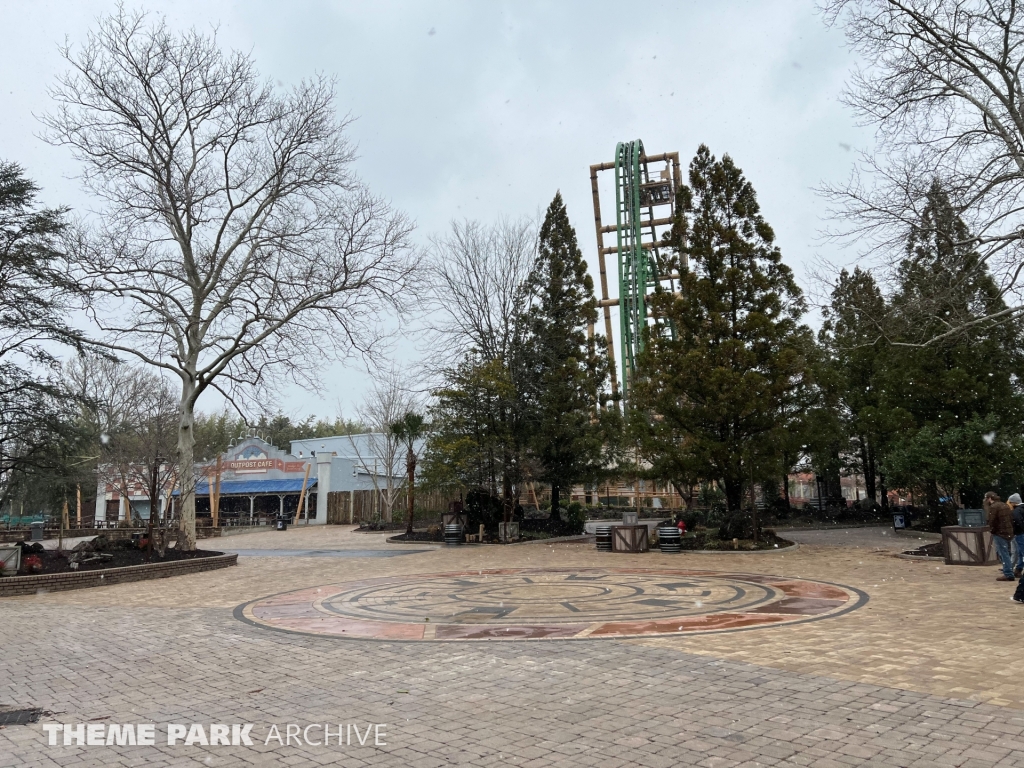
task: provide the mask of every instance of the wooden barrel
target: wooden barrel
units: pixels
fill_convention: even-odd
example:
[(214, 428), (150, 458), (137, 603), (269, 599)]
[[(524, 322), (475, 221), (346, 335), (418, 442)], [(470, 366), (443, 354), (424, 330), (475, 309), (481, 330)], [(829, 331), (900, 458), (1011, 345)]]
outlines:
[(459, 524), (446, 524), (444, 527), (444, 536), (445, 544), (451, 546), (462, 544), (463, 534), (463, 527)]
[(662, 553), (679, 553), (681, 550), (681, 532), (676, 526), (664, 526), (657, 529), (660, 549)]
[(612, 550), (611, 535), (611, 525), (604, 525), (596, 527), (596, 547), (598, 551), (606, 551), (610, 552)]

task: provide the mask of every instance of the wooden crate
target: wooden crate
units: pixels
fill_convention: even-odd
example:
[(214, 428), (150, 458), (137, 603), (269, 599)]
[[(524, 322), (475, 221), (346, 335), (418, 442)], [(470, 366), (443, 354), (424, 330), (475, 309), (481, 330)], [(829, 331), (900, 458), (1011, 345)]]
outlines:
[(612, 541), (612, 552), (645, 552), (649, 550), (649, 533), (647, 525), (617, 525), (611, 527)]
[(973, 527), (947, 526), (941, 528), (943, 546), (946, 564), (953, 565), (986, 565), (998, 563), (989, 526)]

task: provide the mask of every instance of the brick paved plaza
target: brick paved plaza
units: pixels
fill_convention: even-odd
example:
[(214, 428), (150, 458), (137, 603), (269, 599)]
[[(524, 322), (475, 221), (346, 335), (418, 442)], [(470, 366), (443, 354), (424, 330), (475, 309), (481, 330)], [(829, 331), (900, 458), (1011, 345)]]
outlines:
[[(793, 533), (803, 543), (800, 550), (766, 554), (612, 555), (578, 544), (436, 548), (388, 545), (383, 537), (340, 528), (300, 529), (225, 537), (216, 546), (244, 553), (235, 568), (163, 580), (0, 600), (0, 707), (41, 707), (49, 712), (38, 724), (0, 729), (0, 766), (307, 766), (617, 766), (737, 765), (1024, 766), (1024, 666), (1016, 637), (1024, 617), (1010, 599), (1013, 586), (995, 582), (996, 570), (900, 560), (893, 553), (916, 542), (874, 530)], [(567, 570), (680, 570), (784, 577), (782, 581), (752, 578), (745, 583), (829, 582), (869, 597), (853, 610), (819, 620), (721, 633), (513, 641), (403, 642), (280, 631), (238, 619), (235, 608), (270, 595), (376, 580), (418, 585), (421, 574), (478, 573), (487, 569)], [(155, 746), (78, 746), (48, 745), (44, 724), (157, 723)], [(361, 746), (264, 743), (270, 728), (313, 724), (386, 724), (383, 746)], [(166, 745), (166, 723), (252, 724), (253, 746)], [(536, 603), (530, 611), (551, 619), (553, 609)], [(577, 588), (581, 608), (592, 593)], [(550, 593), (563, 604), (564, 585)], [(664, 604), (648, 601), (655, 615)]]

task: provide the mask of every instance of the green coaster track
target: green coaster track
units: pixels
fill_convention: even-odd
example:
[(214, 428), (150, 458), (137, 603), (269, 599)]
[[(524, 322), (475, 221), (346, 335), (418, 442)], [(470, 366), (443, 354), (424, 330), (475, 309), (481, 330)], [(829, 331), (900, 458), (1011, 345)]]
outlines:
[[(636, 141), (617, 143), (615, 157), (616, 225), (619, 287), (620, 332), (623, 375), (623, 396), (628, 398), (631, 380), (634, 376), (649, 333), (675, 333), (672, 325), (654, 319), (653, 328), (648, 322), (648, 292), (661, 290), (661, 280), (671, 277), (659, 271), (659, 254), (656, 241), (644, 245), (642, 238), (644, 223), (650, 224), (653, 236), (653, 203), (671, 203), (671, 198), (652, 201), (650, 192), (644, 194), (645, 189), (651, 187), (642, 141)], [(649, 214), (647, 223), (642, 216), (644, 210)]]

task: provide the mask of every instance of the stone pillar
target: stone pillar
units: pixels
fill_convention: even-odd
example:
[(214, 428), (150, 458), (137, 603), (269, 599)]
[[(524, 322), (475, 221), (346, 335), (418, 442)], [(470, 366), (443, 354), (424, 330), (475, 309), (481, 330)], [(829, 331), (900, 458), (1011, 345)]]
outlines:
[(316, 459), (317, 463), (317, 492), (315, 524), (326, 524), (327, 516), (328, 495), (331, 490), (331, 465), (333, 456), (330, 451), (323, 450), (317, 453)]

